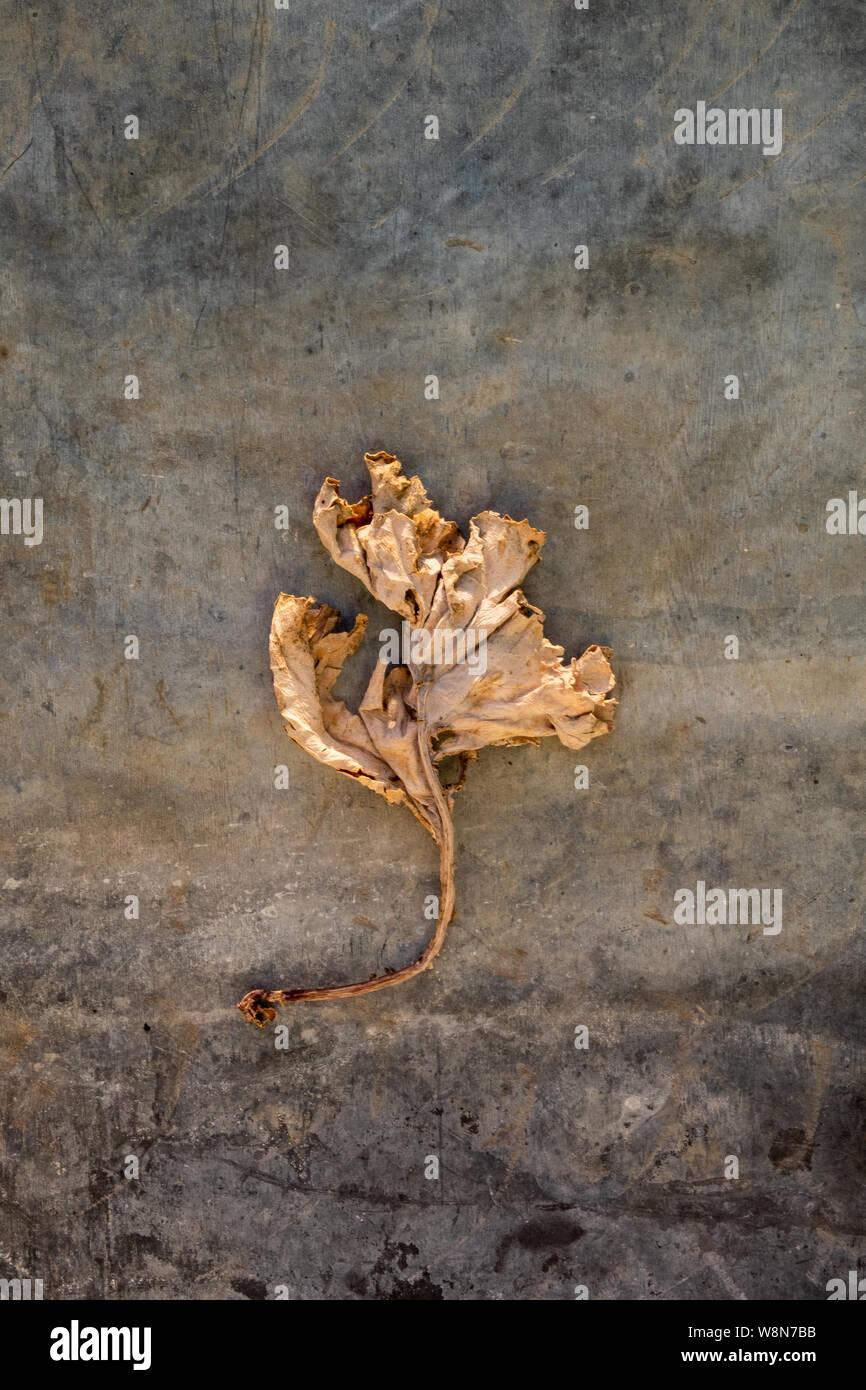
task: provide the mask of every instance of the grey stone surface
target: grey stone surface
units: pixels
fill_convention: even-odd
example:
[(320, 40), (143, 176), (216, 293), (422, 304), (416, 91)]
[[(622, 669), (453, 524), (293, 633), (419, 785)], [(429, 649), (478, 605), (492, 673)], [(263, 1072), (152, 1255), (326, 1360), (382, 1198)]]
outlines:
[[(0, 203), (0, 369), (3, 495), (45, 499), (43, 544), (3, 535), (2, 1057), (4, 1083), (0, 1273), (44, 1278), (46, 1298), (244, 1298), (425, 1299), (570, 1299), (577, 1283), (601, 1299), (814, 1298), (864, 1256), (863, 897), (865, 537), (827, 535), (825, 502), (866, 484), (863, 463), (864, 6), (851, 0), (747, 3), (424, 3), (143, 5), (5, 5)], [(395, 451), (461, 525), (486, 506), (531, 518), (549, 540), (525, 587), (570, 655), (593, 640), (612, 645), (621, 702), (615, 734), (576, 756), (558, 744), (484, 752), (458, 802), (458, 915), (436, 970), (393, 992), (285, 1013), (290, 1047), (244, 1025), (234, 1004), (249, 987), (344, 981), (414, 959), (426, 937), (423, 896), (437, 890), (435, 849), (413, 818), (309, 760), (282, 735), (266, 666), (270, 608), (281, 587), (371, 615), (371, 634), (343, 688), (356, 697), (389, 615), (324, 554), (309, 517), (326, 473), (360, 496), (365, 447)], [(700, 101), (784, 109), (784, 152), (674, 145), (673, 111)], [(673, 893), (697, 883), (783, 888), (784, 927), (676, 925)], [(741, 399), (723, 399), (725, 374), (740, 375)], [(590, 767), (589, 791), (573, 789), (575, 762)], [(590, 505), (589, 531), (573, 528), (575, 504)], [(286, 762), (292, 788), (274, 790), (274, 765)], [(575, 244), (589, 245), (590, 270), (573, 269)], [(140, 400), (122, 398), (126, 374), (140, 376)], [(140, 117), (139, 142), (122, 138), (127, 113)], [(272, 525), (278, 503), (292, 511), (288, 534)], [(290, 270), (273, 269), (276, 244), (290, 247)], [(140, 896), (140, 920), (124, 919), (125, 895)], [(440, 400), (423, 399), (427, 374), (440, 376)], [(423, 139), (426, 114), (440, 119), (439, 142)], [(725, 1155), (739, 1156), (740, 1179), (723, 1179)], [(139, 661), (124, 660), (125, 635), (140, 638)], [(739, 661), (723, 658), (726, 635), (739, 636)]]

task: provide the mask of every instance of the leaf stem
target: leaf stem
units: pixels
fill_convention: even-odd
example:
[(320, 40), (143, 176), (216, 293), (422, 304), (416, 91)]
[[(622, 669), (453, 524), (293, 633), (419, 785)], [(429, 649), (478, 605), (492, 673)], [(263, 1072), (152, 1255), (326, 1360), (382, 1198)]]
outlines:
[(441, 889), (439, 911), (434, 932), (423, 952), (411, 965), (356, 983), (319, 988), (266, 990), (256, 989), (247, 993), (237, 1006), (246, 1019), (262, 1028), (276, 1017), (275, 1006), (301, 1002), (324, 1001), (362, 995), (393, 987), (414, 977), (430, 967), (442, 948), (455, 906), (454, 859), (454, 830), (449, 806), (437, 771), (432, 763), (426, 724), (419, 719), (418, 741), (422, 759), (426, 764), (428, 781), (437, 812), (435, 822), (425, 813), (423, 818), (430, 826), (440, 848), (440, 877)]

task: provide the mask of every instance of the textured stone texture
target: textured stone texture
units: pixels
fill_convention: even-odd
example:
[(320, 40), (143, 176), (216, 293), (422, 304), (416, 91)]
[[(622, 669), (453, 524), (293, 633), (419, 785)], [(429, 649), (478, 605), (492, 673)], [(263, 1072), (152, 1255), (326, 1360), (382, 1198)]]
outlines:
[[(3, 1139), (1, 1274), (44, 1278), (46, 1297), (264, 1298), (284, 1283), (294, 1298), (568, 1299), (578, 1282), (605, 1299), (818, 1298), (864, 1254), (863, 912), (866, 539), (826, 534), (825, 501), (866, 483), (863, 467), (863, 4), (707, 2), (420, 3), (139, 5), (5, 5), (0, 210), (0, 361), (3, 495), (45, 498), (44, 543), (3, 536)], [(233, 1005), (248, 987), (346, 981), (414, 958), (426, 937), (423, 896), (436, 890), (436, 850), (414, 819), (302, 756), (281, 734), (266, 663), (270, 608), (281, 587), (371, 615), (371, 631), (344, 690), (358, 693), (389, 615), (325, 556), (309, 521), (325, 473), (361, 495), (364, 448), (393, 450), (458, 521), (489, 505), (544, 528), (549, 542), (525, 587), (570, 655), (592, 640), (612, 645), (621, 701), (616, 734), (585, 751), (590, 790), (573, 790), (574, 756), (559, 745), (484, 752), (458, 802), (458, 916), (436, 971), (392, 993), (283, 1013), (291, 1047), (243, 1025)], [(674, 146), (673, 110), (700, 100), (784, 108), (784, 153)], [(673, 893), (696, 883), (783, 888), (784, 930), (674, 925)], [(125, 374), (140, 375), (141, 400), (123, 400)], [(722, 398), (728, 372), (741, 376), (741, 400)], [(126, 113), (140, 116), (139, 142), (122, 138)], [(740, 1181), (722, 1179), (726, 1154), (740, 1156)], [(590, 271), (573, 269), (576, 243), (589, 244)], [(273, 789), (274, 765), (286, 762), (292, 789)], [(422, 138), (427, 113), (440, 118), (439, 143)], [(290, 246), (290, 270), (274, 271), (276, 244)], [(440, 376), (441, 400), (423, 399), (427, 374)], [(278, 503), (291, 508), (290, 532), (273, 528)], [(591, 507), (588, 532), (571, 524), (579, 502)], [(589, 1025), (590, 1050), (574, 1050), (575, 1025)], [(124, 1156), (140, 1157), (140, 1180), (123, 1178)], [(726, 635), (739, 635), (740, 660), (723, 659)], [(428, 1154), (440, 1156), (441, 1180), (423, 1178)], [(139, 922), (122, 914), (129, 893), (141, 897)], [(140, 661), (122, 655), (128, 633), (140, 637)]]

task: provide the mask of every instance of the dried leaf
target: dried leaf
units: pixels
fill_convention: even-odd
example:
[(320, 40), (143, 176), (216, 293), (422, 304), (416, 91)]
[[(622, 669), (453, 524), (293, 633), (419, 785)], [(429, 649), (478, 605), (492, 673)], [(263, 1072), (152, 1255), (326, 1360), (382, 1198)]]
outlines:
[[(432, 965), (454, 912), (454, 843), (451, 809), (469, 764), (482, 746), (533, 743), (552, 734), (572, 750), (611, 730), (615, 701), (607, 697), (615, 682), (605, 648), (591, 645), (580, 658), (563, 665), (563, 650), (543, 637), (544, 614), (529, 604), (518, 586), (538, 558), (545, 536), (527, 522), (485, 511), (470, 521), (468, 540), (434, 509), (418, 477), (406, 478), (396, 457), (382, 451), (365, 455), (372, 493), (353, 505), (343, 500), (336, 479), (327, 478), (314, 505), (314, 525), (330, 555), (401, 619), (400, 661), (390, 664), (378, 661), (357, 714), (332, 695), (342, 665), (362, 642), (368, 619), (361, 614), (350, 632), (337, 630), (340, 614), (312, 598), (279, 594), (274, 611), (269, 645), (276, 697), (289, 736), (316, 759), (370, 787), (392, 803), (406, 802), (440, 847), (441, 905), (434, 934), (421, 956), (409, 966), (353, 984), (315, 989), (252, 990), (237, 1007), (259, 1027), (276, 1016), (272, 1005), (359, 995), (396, 985)], [(457, 784), (442, 786), (438, 769), (444, 757), (460, 756), (463, 771)]]

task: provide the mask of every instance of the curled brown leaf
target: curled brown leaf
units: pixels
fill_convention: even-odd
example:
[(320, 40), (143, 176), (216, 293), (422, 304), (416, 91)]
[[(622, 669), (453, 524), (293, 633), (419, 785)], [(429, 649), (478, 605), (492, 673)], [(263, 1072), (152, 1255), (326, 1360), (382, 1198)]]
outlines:
[[(616, 702), (608, 696), (615, 683), (606, 649), (593, 644), (579, 658), (563, 663), (564, 650), (544, 638), (544, 614), (528, 603), (519, 585), (538, 558), (546, 536), (526, 522), (486, 511), (469, 521), (469, 539), (436, 511), (418, 477), (405, 478), (398, 458), (383, 451), (365, 454), (372, 492), (354, 504), (343, 500), (338, 480), (326, 478), (314, 506), (314, 525), (331, 557), (401, 618), (401, 660), (378, 661), (357, 714), (332, 694), (342, 666), (362, 642), (368, 619), (361, 614), (350, 631), (339, 630), (339, 613), (312, 598), (280, 594), (274, 609), (269, 649), (277, 701), (288, 735), (317, 760), (371, 788), (392, 803), (405, 802), (439, 844), (441, 892), (436, 928), (424, 951), (411, 965), (352, 984), (313, 988), (253, 990), (237, 1005), (245, 1017), (261, 1026), (275, 1017), (274, 1005), (361, 995), (399, 984), (428, 968), (439, 952), (454, 911), (454, 839), (451, 812), (455, 794), (464, 783), (468, 766), (483, 746), (533, 743), (552, 734), (573, 750), (610, 731)], [(443, 786), (438, 771), (443, 758), (460, 757), (459, 782)]]

